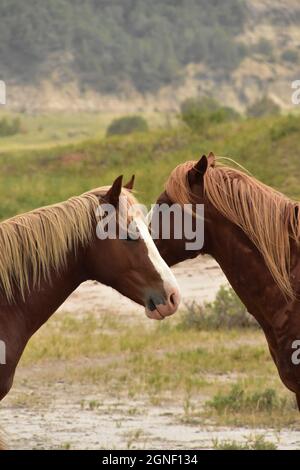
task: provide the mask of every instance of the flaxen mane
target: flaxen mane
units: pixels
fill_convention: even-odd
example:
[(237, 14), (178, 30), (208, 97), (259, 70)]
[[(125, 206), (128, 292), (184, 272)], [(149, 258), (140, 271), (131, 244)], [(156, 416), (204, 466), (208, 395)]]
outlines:
[[(20, 293), (23, 299), (28, 291), (44, 279), (51, 281), (51, 270), (58, 270), (65, 266), (67, 259), (67, 255), (72, 249), (75, 253), (79, 244), (86, 245), (95, 234), (95, 212), (99, 205), (99, 199), (106, 194), (109, 187), (102, 187), (79, 196), (57, 204), (40, 208), (24, 214), (19, 215), (0, 223), (0, 283), (1, 289), (8, 299), (12, 301), (16, 288)], [(133, 205), (137, 200), (124, 188), (122, 193), (127, 197), (121, 198), (123, 204)]]
[[(204, 192), (209, 201), (226, 217), (241, 228), (260, 251), (275, 281), (283, 293), (290, 298), (294, 298), (294, 294), (290, 280), (290, 239), (292, 238), (298, 243), (300, 239), (300, 203), (291, 200), (282, 194), (240, 170), (225, 166), (217, 162), (213, 165), (209, 166), (204, 176)], [(171, 174), (166, 184), (166, 190), (172, 201), (182, 204), (193, 202), (193, 198), (188, 183), (188, 171), (195, 165), (197, 161), (190, 161), (176, 167)]]

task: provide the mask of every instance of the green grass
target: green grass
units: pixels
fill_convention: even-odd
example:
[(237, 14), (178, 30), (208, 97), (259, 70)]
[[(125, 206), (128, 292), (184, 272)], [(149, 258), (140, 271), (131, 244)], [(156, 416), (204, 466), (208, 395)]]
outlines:
[[(99, 113), (79, 112), (75, 113), (65, 112), (50, 112), (39, 114), (31, 114), (15, 113), (3, 110), (0, 110), (0, 119), (5, 117), (10, 121), (16, 117), (20, 119), (22, 132), (14, 136), (0, 137), (1, 148), (0, 153), (22, 150), (46, 150), (55, 147), (76, 143), (88, 138), (103, 138), (109, 125), (118, 115), (115, 113)], [(141, 113), (149, 121), (150, 127), (155, 129), (166, 125), (175, 122), (175, 118), (172, 114), (169, 118), (161, 113)]]
[(238, 442), (234, 440), (230, 441), (231, 440), (226, 440), (222, 441), (216, 440), (213, 441), (213, 448), (216, 450), (276, 450), (278, 446), (272, 442), (265, 439), (263, 435), (259, 435), (257, 436), (253, 436), (249, 438), (243, 443)]
[[(31, 340), (21, 361), (20, 369), (25, 367), (27, 379), (50, 385), (56, 381), (62, 381), (67, 385), (97, 386), (98, 393), (114, 397), (127, 397), (135, 399), (141, 396), (148, 397), (150, 403), (157, 405), (172, 401), (177, 405), (182, 402), (182, 413), (177, 418), (185, 423), (198, 424), (212, 421), (219, 425), (266, 426), (299, 425), (298, 416), (293, 397), (281, 384), (261, 332), (253, 329), (199, 331), (191, 329), (185, 332), (179, 329), (180, 315), (161, 324), (145, 322), (127, 324), (118, 317), (106, 316), (100, 320), (94, 316), (86, 315), (80, 319), (65, 315), (52, 319)], [(91, 410), (97, 409), (99, 402), (94, 401), (81, 405)], [(23, 403), (23, 396), (16, 401)]]
[(249, 374), (247, 378), (241, 379), (237, 382), (232, 382), (215, 393), (212, 398), (205, 403), (205, 410), (203, 414), (213, 420), (217, 424), (221, 425), (242, 426), (256, 426), (267, 425), (276, 428), (283, 425), (288, 426), (297, 425), (299, 428), (298, 411), (295, 398), (292, 394), (283, 394), (283, 390), (277, 387), (274, 381), (271, 385), (269, 373), (265, 379), (255, 372), (255, 377)]
[(279, 398), (275, 389), (267, 388), (261, 391), (247, 394), (243, 388), (242, 384), (238, 383), (238, 384), (233, 385), (229, 393), (219, 393), (213, 397), (213, 399), (207, 402), (207, 405), (215, 410), (220, 414), (228, 412), (239, 412), (247, 409), (247, 410), (255, 412), (265, 412), (263, 411), (272, 412), (275, 408), (283, 412), (290, 406), (286, 399)]
[[(29, 133), (33, 150), (28, 149), (26, 135), (11, 137), (8, 144), (7, 139), (1, 139), (0, 208), (0, 219), (47, 204), (59, 201), (97, 186), (111, 183), (115, 177), (122, 173), (128, 178), (135, 172), (138, 196), (141, 201), (148, 203), (154, 202), (162, 190), (166, 178), (175, 165), (189, 159), (196, 159), (203, 153), (213, 150), (216, 154), (233, 158), (246, 167), (258, 178), (293, 197), (300, 198), (299, 180), (300, 176), (300, 142), (298, 137), (300, 129), (300, 117), (274, 117), (259, 119), (240, 120), (224, 124), (213, 125), (202, 134), (193, 133), (181, 126), (171, 129), (153, 130), (144, 134), (108, 138), (96, 137), (97, 117), (90, 115), (85, 124), (85, 115), (79, 115), (75, 118), (73, 127), (88, 133), (87, 138), (79, 142), (73, 136), (65, 146), (51, 138), (51, 129), (58, 128), (64, 132), (63, 117), (55, 123), (50, 115), (49, 124), (45, 124), (45, 148), (35, 148), (32, 142), (34, 134)], [(35, 116), (23, 118), (26, 126), (27, 121), (35, 120)], [(79, 122), (80, 116), (83, 123)]]

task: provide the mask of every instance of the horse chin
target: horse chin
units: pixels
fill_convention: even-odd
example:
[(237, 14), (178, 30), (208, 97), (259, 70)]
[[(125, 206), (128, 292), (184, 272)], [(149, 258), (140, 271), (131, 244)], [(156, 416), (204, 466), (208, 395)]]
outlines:
[(164, 320), (165, 318), (165, 316), (164, 316), (160, 313), (158, 309), (152, 310), (145, 308), (145, 312), (147, 317), (151, 319), (158, 320)]

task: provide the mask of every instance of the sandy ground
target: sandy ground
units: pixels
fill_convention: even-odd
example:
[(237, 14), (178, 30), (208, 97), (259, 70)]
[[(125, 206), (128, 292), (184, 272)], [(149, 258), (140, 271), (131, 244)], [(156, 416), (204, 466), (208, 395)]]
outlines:
[[(72, 393), (78, 394), (78, 388), (73, 391), (56, 387), (56, 393), (60, 395), (47, 409), (39, 408), (39, 413), (35, 410), (23, 412), (18, 409), (9, 408), (1, 411), (1, 422), (9, 435), (10, 446), (15, 449), (43, 449), (47, 448), (78, 449), (211, 449), (215, 440), (220, 442), (229, 441), (246, 442), (250, 437), (261, 435), (267, 440), (275, 443), (278, 449), (300, 449), (300, 432), (283, 429), (279, 431), (268, 429), (258, 429), (238, 427), (231, 428), (208, 425), (185, 424), (182, 420), (182, 408), (175, 406), (151, 406), (145, 401), (125, 401), (113, 400), (106, 397), (96, 409), (83, 408), (81, 403), (72, 400)], [(85, 395), (86, 400), (92, 399), (92, 395)]]
[[(137, 400), (117, 397), (101, 396), (95, 386), (67, 385), (63, 381), (52, 384), (51, 388), (42, 385), (38, 377), (40, 366), (32, 366), (36, 382), (26, 383), (26, 369), (21, 368), (18, 372), (20, 379), (11, 393), (16, 395), (21, 393), (36, 395), (37, 391), (43, 399), (42, 404), (32, 403), (32, 407), (14, 404), (9, 399), (5, 399), (0, 410), (0, 424), (7, 433), (11, 448), (18, 449), (70, 448), (75, 449), (191, 449), (213, 448), (213, 441), (236, 440), (242, 442), (254, 435), (264, 435), (265, 439), (273, 441), (280, 449), (295, 449), (300, 447), (300, 432), (284, 429), (277, 431), (265, 429), (217, 427), (210, 425), (202, 425), (184, 422), (183, 403), (156, 406), (149, 404), (149, 399), (141, 397)], [(108, 310), (121, 312), (133, 319), (144, 314), (143, 309), (111, 289), (93, 282), (86, 282), (75, 291), (60, 308), (60, 315), (69, 312), (79, 315), (83, 312), (93, 312), (100, 314)], [(182, 303), (194, 301), (199, 302), (213, 300), (219, 287), (227, 282), (218, 265), (211, 258), (206, 257), (182, 263), (173, 269), (182, 290)], [(194, 406), (201, 406), (201, 397)], [(96, 403), (92, 408), (89, 403)]]

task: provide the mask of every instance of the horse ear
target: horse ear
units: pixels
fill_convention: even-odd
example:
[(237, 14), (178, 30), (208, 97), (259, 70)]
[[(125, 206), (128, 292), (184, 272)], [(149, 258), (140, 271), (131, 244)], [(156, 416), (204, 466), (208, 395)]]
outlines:
[(210, 152), (207, 158), (208, 162), (208, 166), (213, 166), (213, 167), (215, 166), (215, 162), (216, 158), (213, 152)]
[(208, 158), (204, 154), (199, 161), (189, 170), (188, 175), (189, 184), (191, 185), (196, 183), (198, 181), (199, 183), (199, 176), (203, 176), (205, 173), (207, 169), (208, 165)]
[(135, 175), (133, 174), (131, 178), (124, 186), (124, 188), (128, 189), (130, 192), (133, 188), (135, 179)]
[(120, 175), (120, 176), (116, 178), (111, 187), (108, 191), (106, 195), (107, 202), (117, 207), (119, 201), (120, 193), (121, 195), (122, 185), (123, 175)]

